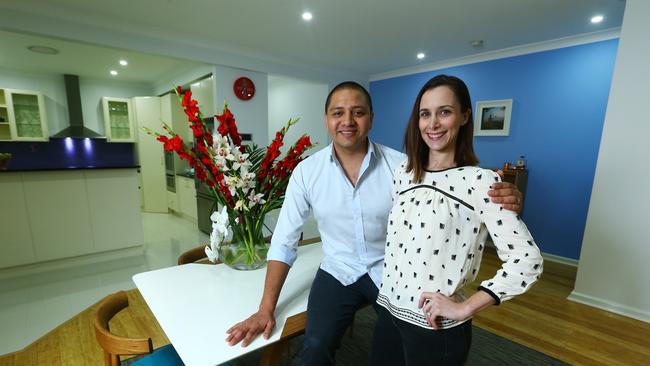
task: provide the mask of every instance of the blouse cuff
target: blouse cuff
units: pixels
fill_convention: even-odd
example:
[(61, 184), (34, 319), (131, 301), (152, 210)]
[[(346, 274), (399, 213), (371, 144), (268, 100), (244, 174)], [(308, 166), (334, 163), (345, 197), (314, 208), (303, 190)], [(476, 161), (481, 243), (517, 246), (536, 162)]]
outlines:
[(499, 305), (501, 302), (500, 298), (493, 292), (490, 290), (482, 286), (479, 286), (478, 289), (479, 291), (483, 291), (490, 295), (495, 301), (495, 305)]

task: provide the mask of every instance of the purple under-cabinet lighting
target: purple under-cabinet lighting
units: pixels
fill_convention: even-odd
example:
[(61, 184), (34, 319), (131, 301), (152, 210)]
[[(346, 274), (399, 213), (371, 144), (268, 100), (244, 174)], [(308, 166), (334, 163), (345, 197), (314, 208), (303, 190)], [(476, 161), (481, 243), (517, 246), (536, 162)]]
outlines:
[(84, 148), (86, 153), (88, 154), (92, 154), (93, 150), (93, 146), (92, 142), (90, 138), (84, 138)]
[(69, 137), (65, 137), (64, 140), (65, 149), (68, 154), (73, 154), (75, 149), (74, 148), (74, 141)]

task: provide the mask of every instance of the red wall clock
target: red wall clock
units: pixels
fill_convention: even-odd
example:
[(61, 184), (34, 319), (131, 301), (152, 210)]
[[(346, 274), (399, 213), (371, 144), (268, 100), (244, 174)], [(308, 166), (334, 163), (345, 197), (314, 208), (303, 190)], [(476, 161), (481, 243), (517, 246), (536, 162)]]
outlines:
[(246, 77), (241, 77), (234, 81), (233, 89), (235, 96), (241, 100), (246, 101), (252, 99), (255, 93), (255, 86), (252, 80)]

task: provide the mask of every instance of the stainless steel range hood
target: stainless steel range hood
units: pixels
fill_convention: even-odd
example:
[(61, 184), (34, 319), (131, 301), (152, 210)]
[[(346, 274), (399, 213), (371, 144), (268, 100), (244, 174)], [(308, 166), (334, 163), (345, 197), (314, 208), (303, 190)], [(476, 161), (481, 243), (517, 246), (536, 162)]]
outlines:
[(68, 108), (70, 126), (52, 136), (52, 137), (57, 138), (69, 137), (76, 138), (104, 138), (100, 134), (84, 126), (79, 83), (79, 76), (66, 74), (64, 77)]

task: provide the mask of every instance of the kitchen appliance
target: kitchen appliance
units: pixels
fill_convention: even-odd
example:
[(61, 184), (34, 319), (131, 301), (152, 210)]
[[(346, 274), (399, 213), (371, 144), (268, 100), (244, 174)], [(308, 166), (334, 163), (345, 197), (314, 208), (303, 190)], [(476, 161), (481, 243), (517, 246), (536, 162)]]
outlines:
[(79, 83), (79, 76), (65, 74), (64, 78), (70, 126), (57, 133), (53, 137), (95, 138), (104, 137), (99, 134), (91, 130), (84, 126), (84, 121), (83, 117)]
[(195, 179), (196, 194), (197, 200), (197, 222), (199, 230), (209, 235), (212, 230), (212, 223), (210, 219), (211, 214), (216, 210), (215, 201), (206, 184), (202, 183)]
[(166, 174), (166, 185), (167, 191), (174, 193), (176, 192), (176, 184), (175, 175), (173, 174)]

